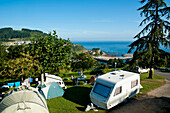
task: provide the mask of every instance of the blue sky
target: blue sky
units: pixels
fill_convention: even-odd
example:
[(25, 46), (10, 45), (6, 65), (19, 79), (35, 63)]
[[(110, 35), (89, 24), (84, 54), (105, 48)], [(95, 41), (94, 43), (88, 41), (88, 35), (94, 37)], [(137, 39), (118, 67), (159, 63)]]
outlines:
[[(16, 30), (20, 30), (22, 28), (26, 28), (42, 30), (42, 31), (47, 33), (51, 31), (56, 30), (59, 37), (61, 37), (65, 39), (70, 38), (71, 41), (132, 41), (134, 36), (143, 28), (139, 26), (139, 22), (143, 19), (140, 15), (140, 12), (136, 9), (143, 5), (139, 3), (139, 0), (0, 0), (0, 15), (1, 13), (0, 22), (0, 28), (7, 27), (11, 27)], [(165, 1), (169, 7), (170, 1), (166, 0)]]

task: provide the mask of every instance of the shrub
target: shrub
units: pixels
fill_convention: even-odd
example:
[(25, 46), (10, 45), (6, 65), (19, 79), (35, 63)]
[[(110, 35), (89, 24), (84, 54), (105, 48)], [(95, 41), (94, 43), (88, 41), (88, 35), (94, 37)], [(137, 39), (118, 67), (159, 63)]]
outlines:
[(79, 84), (80, 85), (84, 85), (85, 82), (84, 81), (80, 81)]
[(63, 77), (65, 75), (61, 74), (58, 74), (59, 77)]

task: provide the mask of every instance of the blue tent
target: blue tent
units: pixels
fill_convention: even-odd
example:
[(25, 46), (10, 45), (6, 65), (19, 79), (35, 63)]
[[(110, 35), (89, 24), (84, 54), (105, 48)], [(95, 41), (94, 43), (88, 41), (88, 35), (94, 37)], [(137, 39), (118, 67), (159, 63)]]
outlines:
[(51, 82), (49, 83), (47, 83), (44, 88), (44, 85), (42, 88), (41, 86), (41, 90), (40, 93), (47, 99), (55, 98), (56, 97), (63, 96), (64, 94), (64, 90), (59, 86), (57, 82)]

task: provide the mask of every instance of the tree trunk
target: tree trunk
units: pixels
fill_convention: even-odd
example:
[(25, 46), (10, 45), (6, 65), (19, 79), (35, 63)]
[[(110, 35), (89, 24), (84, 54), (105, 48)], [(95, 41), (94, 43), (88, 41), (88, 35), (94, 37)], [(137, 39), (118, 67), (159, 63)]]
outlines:
[(152, 70), (153, 66), (154, 59), (154, 55), (153, 54), (152, 59), (150, 64), (149, 77), (147, 78), (153, 79), (153, 74), (154, 74)]
[(153, 79), (153, 75), (152, 68), (150, 68), (149, 73), (149, 77), (147, 78)]

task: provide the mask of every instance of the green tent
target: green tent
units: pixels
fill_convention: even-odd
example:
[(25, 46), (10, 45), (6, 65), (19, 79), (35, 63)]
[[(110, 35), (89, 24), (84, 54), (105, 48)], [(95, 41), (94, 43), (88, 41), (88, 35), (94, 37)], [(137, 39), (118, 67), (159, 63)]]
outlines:
[(63, 96), (64, 94), (64, 90), (59, 86), (57, 82), (51, 82), (47, 83), (44, 87), (44, 85), (39, 87), (41, 87), (40, 93), (47, 99), (55, 98), (56, 97)]

